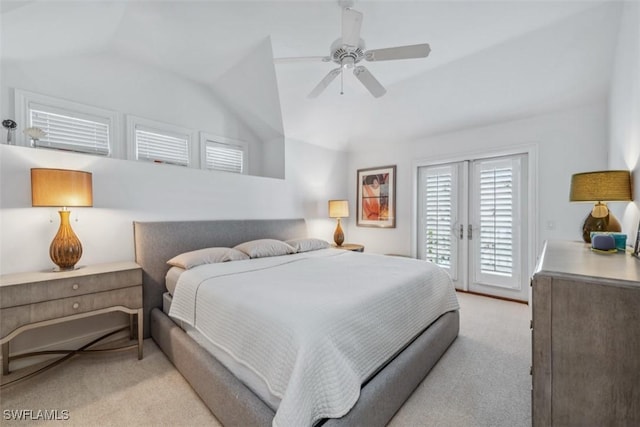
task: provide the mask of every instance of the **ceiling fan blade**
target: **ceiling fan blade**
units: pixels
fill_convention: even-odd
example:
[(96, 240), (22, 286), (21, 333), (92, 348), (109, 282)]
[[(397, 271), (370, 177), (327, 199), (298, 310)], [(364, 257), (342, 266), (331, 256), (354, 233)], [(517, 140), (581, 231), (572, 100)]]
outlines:
[(306, 57), (288, 57), (274, 58), (274, 63), (279, 64), (286, 63), (309, 62), (328, 62), (332, 59), (327, 56), (310, 56)]
[(362, 20), (363, 16), (361, 12), (348, 8), (344, 8), (342, 15), (342, 43), (354, 47), (358, 46), (360, 39), (360, 35)]
[(370, 50), (365, 53), (365, 59), (368, 61), (378, 61), (395, 60), (427, 57), (431, 50), (429, 44), (423, 44), (411, 45), (387, 48)]
[(357, 66), (354, 70), (354, 74), (373, 96), (377, 98), (383, 96), (386, 92), (386, 90), (369, 71), (368, 69), (363, 66)]
[(321, 94), (329, 85), (341, 72), (341, 68), (337, 68), (330, 71), (319, 83), (308, 95), (308, 98), (315, 98)]

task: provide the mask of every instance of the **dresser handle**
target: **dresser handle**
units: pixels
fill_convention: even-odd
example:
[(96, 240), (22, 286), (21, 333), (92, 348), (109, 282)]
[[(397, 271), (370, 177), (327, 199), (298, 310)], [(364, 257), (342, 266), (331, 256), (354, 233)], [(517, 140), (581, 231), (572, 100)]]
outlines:
[(73, 290), (77, 290), (79, 289), (79, 285), (76, 283), (74, 284), (73, 284), (72, 288)]
[(79, 303), (77, 302), (75, 302), (72, 306), (73, 309), (78, 309), (79, 307)]

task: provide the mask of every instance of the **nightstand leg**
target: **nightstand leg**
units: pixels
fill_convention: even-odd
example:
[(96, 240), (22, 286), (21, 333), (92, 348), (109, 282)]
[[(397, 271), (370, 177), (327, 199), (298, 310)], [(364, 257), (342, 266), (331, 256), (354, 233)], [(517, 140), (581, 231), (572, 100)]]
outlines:
[(139, 309), (137, 315), (137, 322), (138, 328), (137, 332), (138, 344), (138, 358), (140, 361), (143, 357), (143, 309)]
[(130, 339), (134, 339), (134, 314), (130, 313), (129, 316), (129, 325)]
[(2, 356), (2, 371), (3, 375), (5, 375), (9, 374), (9, 342), (7, 341), (7, 342), (2, 344), (1, 350)]

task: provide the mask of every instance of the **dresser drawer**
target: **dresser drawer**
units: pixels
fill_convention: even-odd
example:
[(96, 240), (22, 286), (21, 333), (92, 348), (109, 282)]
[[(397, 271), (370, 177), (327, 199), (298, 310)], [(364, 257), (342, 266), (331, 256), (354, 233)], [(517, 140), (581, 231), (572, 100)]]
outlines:
[(58, 299), (26, 305), (0, 309), (0, 333), (3, 338), (21, 326), (43, 321), (62, 318), (105, 308), (117, 306), (122, 306), (132, 309), (142, 308), (142, 285), (141, 285), (90, 294)]
[(0, 286), (0, 308), (5, 308), (53, 300), (62, 298), (73, 297), (100, 292), (129, 287), (142, 284), (142, 272), (140, 268), (107, 272), (103, 273), (61, 278), (22, 284), (18, 286)]

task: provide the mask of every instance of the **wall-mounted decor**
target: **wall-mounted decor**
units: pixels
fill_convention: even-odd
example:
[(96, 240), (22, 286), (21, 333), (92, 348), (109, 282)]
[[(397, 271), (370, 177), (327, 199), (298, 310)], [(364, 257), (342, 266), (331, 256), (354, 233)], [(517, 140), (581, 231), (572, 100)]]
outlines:
[(359, 169), (357, 172), (357, 226), (391, 228), (395, 228), (395, 217), (396, 165), (375, 168)]

